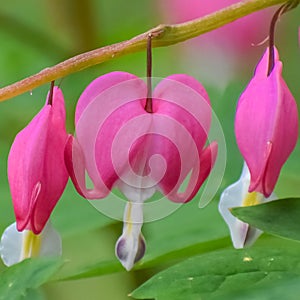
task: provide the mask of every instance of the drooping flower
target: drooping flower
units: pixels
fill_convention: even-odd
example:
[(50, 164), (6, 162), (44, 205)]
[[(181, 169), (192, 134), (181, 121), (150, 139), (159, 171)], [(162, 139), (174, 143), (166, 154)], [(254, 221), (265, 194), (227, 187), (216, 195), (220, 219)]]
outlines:
[[(70, 137), (67, 143), (65, 157), (67, 167), (72, 180), (78, 192), (83, 196), (89, 199), (97, 199), (105, 197), (109, 194), (112, 188), (118, 187), (128, 200), (124, 215), (124, 226), (123, 233), (116, 245), (116, 253), (121, 262), (127, 270), (131, 269), (135, 262), (143, 256), (145, 249), (145, 242), (141, 232), (143, 220), (143, 203), (152, 197), (156, 190), (172, 201), (181, 203), (189, 201), (195, 196), (204, 181), (209, 174), (215, 160), (217, 152), (217, 144), (214, 142), (204, 149), (211, 120), (211, 108), (207, 94), (201, 84), (193, 78), (186, 75), (173, 75), (162, 80), (155, 88), (152, 98), (152, 112), (145, 111), (147, 87), (144, 81), (131, 74), (123, 72), (113, 72), (100, 77), (95, 80), (88, 86), (79, 99), (76, 109), (75, 121), (76, 125), (76, 138)], [(94, 185), (93, 189), (86, 189), (85, 172), (86, 170)], [(190, 176), (186, 190), (178, 192), (180, 187), (189, 174)]]
[(52, 86), (45, 105), (42, 109), (22, 131), (18, 133), (12, 145), (8, 159), (8, 177), (16, 219), (16, 223), (9, 226), (4, 232), (2, 236), (0, 248), (1, 256), (5, 264), (9, 266), (18, 262), (28, 257), (46, 254), (61, 254), (61, 240), (58, 234), (52, 227), (49, 219), (50, 215), (63, 192), (68, 179), (68, 174), (64, 162), (64, 149), (67, 139), (67, 135), (65, 127), (65, 111), (63, 94), (59, 88)]
[(251, 246), (261, 234), (263, 232), (251, 226), (250, 225), (241, 221), (232, 215), (230, 211), (230, 208), (242, 206), (250, 206), (259, 204), (278, 199), (273, 192), (267, 199), (264, 195), (258, 192), (248, 192), (250, 181), (250, 172), (245, 162), (244, 164), (241, 176), (239, 180), (225, 189), (222, 194), (220, 200), (219, 205), (219, 209), (220, 213), (224, 219), (228, 226), (230, 231), (232, 241), (235, 248), (242, 248), (246, 246)]
[(276, 48), (274, 46), (274, 57), (270, 57), (274, 61), (274, 65), (268, 76), (269, 62), (269, 47), (265, 52), (255, 71), (254, 76), (241, 96), (238, 103), (235, 120), (235, 132), (238, 146), (250, 170), (251, 178), (249, 192), (255, 191), (264, 194), (265, 197), (269, 197), (273, 191), (283, 165), (295, 147), (298, 137), (298, 115), (297, 106), (294, 98), (282, 77), (282, 64), (279, 58)]

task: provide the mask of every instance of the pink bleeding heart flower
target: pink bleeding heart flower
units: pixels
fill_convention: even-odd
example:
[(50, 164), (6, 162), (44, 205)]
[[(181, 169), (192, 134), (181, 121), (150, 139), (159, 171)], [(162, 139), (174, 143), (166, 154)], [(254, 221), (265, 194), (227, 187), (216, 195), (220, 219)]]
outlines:
[(272, 58), (274, 65), (269, 75), (269, 47), (265, 52), (261, 60), (257, 65), (254, 76), (241, 96), (238, 103), (235, 120), (235, 132), (238, 146), (250, 170), (251, 178), (249, 192), (255, 191), (264, 194), (265, 197), (269, 197), (273, 191), (283, 165), (295, 147), (298, 137), (298, 115), (297, 106), (294, 98), (282, 77), (282, 63), (279, 59), (278, 52), (274, 46), (274, 54)]
[(45, 105), (42, 109), (22, 131), (18, 133), (12, 145), (8, 159), (8, 177), (13, 203), (16, 218), (16, 222), (8, 227), (3, 234), (1, 241), (0, 250), (3, 261), (7, 265), (12, 265), (28, 257), (42, 255), (61, 254), (61, 240), (58, 234), (52, 227), (49, 219), (50, 215), (63, 192), (68, 179), (68, 174), (64, 162), (64, 149), (67, 139), (67, 135), (65, 127), (65, 111), (63, 94), (59, 88), (52, 86)]
[[(97, 199), (105, 197), (110, 193), (111, 189), (117, 187), (128, 199), (124, 215), (124, 224), (123, 233), (116, 245), (116, 254), (124, 266), (128, 270), (143, 256), (145, 249), (145, 242), (141, 232), (141, 228), (143, 221), (143, 203), (158, 191), (172, 201), (181, 203), (189, 201), (196, 195), (202, 184), (209, 174), (215, 160), (217, 152), (217, 145), (214, 141), (210, 146), (204, 148), (206, 142), (211, 120), (211, 109), (208, 96), (201, 84), (191, 77), (179, 74), (170, 76), (161, 81), (155, 88), (152, 98), (152, 114), (145, 110), (147, 87), (143, 80), (131, 74), (123, 72), (113, 72), (100, 77), (93, 81), (82, 94), (77, 104), (75, 120), (76, 126), (76, 138), (70, 137), (67, 144), (65, 154), (66, 165), (72, 180), (78, 192), (83, 196), (89, 199)], [(93, 189), (86, 189), (85, 172), (86, 170), (94, 185)], [(190, 176), (186, 190), (182, 192), (178, 190), (189, 174)]]

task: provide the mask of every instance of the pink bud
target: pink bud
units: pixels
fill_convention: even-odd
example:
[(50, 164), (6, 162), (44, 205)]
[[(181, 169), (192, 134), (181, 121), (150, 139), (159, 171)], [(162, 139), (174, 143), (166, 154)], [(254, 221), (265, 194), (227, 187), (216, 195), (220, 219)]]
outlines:
[(294, 98), (287, 86), (282, 77), (282, 64), (279, 58), (276, 48), (274, 46), (274, 67), (268, 76), (269, 52), (268, 48), (257, 66), (254, 76), (241, 96), (238, 103), (235, 120), (235, 130), (238, 146), (249, 168), (251, 175), (251, 180), (249, 192), (256, 191), (262, 193), (267, 197), (271, 195), (276, 183), (283, 165), (295, 147), (298, 137), (298, 115), (297, 106)]
[(17, 228), (19, 231), (30, 230), (35, 234), (39, 234), (43, 229), (49, 218), (52, 211), (63, 192), (68, 179), (68, 175), (64, 163), (64, 149), (67, 138), (65, 126), (65, 111), (63, 94), (58, 87), (53, 87), (52, 104), (46, 103), (42, 109), (33, 119), (16, 137), (11, 148), (8, 159), (8, 177), (17, 223)]

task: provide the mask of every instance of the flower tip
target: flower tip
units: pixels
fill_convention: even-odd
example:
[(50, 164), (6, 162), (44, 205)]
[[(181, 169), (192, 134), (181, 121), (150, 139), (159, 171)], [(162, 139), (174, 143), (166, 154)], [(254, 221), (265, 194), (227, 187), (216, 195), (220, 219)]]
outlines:
[(127, 271), (130, 271), (133, 267), (135, 263), (142, 259), (145, 253), (146, 247), (145, 239), (144, 238), (142, 234), (140, 234), (137, 240), (135, 239), (131, 236), (124, 236), (122, 235), (118, 240), (116, 244), (115, 251), (115, 253), (117, 257), (123, 266)]
[(250, 181), (250, 172), (248, 167), (246, 163), (244, 163), (243, 171), (239, 180), (225, 189), (221, 195), (219, 205), (219, 211), (224, 220), (227, 224), (230, 232), (231, 238), (234, 248), (239, 249), (251, 246), (258, 238), (263, 232), (253, 227), (248, 224), (241, 221), (237, 218), (231, 213), (234, 207), (242, 207), (251, 206), (270, 201), (277, 199), (276, 195), (272, 193), (269, 198), (264, 197), (262, 193), (256, 192), (248, 192)]
[(0, 252), (1, 258), (4, 264), (8, 267), (18, 263), (27, 258), (41, 256), (60, 256), (62, 253), (62, 242), (60, 236), (57, 232), (52, 226), (49, 221), (40, 235), (36, 235), (31, 231), (25, 230), (21, 232), (17, 230), (16, 222), (12, 224), (6, 228), (1, 238), (0, 245)]
[(16, 225), (16, 223), (13, 223), (5, 229), (4, 233), (2, 235), (0, 243), (0, 252), (1, 258), (4, 264), (8, 267), (17, 263), (20, 262), (21, 250), (20, 251), (21, 247), (22, 240), (20, 234), (17, 230)]

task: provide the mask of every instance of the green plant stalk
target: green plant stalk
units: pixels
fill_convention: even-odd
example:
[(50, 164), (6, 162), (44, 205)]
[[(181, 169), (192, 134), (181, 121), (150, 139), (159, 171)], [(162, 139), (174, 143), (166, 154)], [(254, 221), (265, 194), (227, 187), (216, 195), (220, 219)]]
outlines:
[[(191, 21), (173, 25), (168, 25), (162, 24), (154, 28), (131, 39), (80, 54), (51, 67), (44, 69), (38, 73), (0, 89), (0, 102), (32, 90), (37, 87), (49, 82), (53, 81), (71, 74), (101, 63), (130, 53), (134, 53), (146, 49), (149, 34), (153, 35), (152, 43), (152, 47), (160, 47), (172, 45), (195, 37), (218, 28), (222, 26), (252, 13), (266, 8), (272, 6), (288, 2), (285, 0), (249, 0), (242, 1), (211, 14)], [(300, 0), (292, 0), (298, 5)]]

